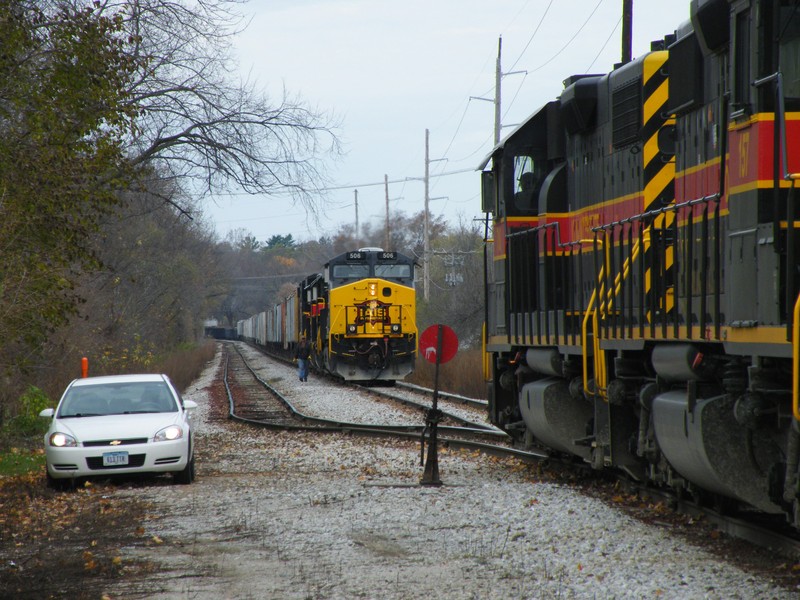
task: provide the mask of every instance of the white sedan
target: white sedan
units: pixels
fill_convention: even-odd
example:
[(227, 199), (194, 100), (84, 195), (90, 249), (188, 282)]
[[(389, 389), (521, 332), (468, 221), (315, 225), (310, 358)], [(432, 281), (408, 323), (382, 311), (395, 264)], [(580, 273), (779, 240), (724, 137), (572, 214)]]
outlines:
[(194, 401), (183, 399), (167, 376), (150, 374), (91, 377), (73, 380), (66, 389), (56, 409), (49, 408), (42, 411), (39, 416), (53, 419), (44, 439), (48, 485), (57, 488), (81, 478), (128, 474), (172, 472), (176, 483), (187, 484), (194, 480), (193, 438), (190, 413), (197, 405)]

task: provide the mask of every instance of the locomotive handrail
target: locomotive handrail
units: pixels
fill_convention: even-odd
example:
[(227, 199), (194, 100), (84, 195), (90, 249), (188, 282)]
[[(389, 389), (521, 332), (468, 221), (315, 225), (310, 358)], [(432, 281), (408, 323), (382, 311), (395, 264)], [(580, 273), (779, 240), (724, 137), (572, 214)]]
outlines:
[(798, 381), (798, 370), (800, 366), (800, 294), (799, 294), (794, 306), (793, 336), (792, 337), (792, 377), (793, 381), (792, 386), (792, 406), (794, 418), (800, 422), (800, 381)]
[[(599, 395), (602, 399), (607, 400), (606, 387), (606, 370), (605, 357), (599, 345), (599, 320), (597, 314), (596, 300), (599, 295), (602, 299), (603, 290), (598, 291), (604, 279), (604, 266), (597, 275), (598, 285), (593, 290), (586, 309), (582, 323), (582, 350), (583, 372), (583, 389), (586, 394)], [(588, 324), (591, 319), (593, 330), (592, 340), (593, 362), (593, 372), (595, 376), (595, 390), (589, 390), (588, 381)], [(581, 243), (588, 243), (604, 247), (603, 241), (596, 238), (589, 240), (581, 240)]]
[(776, 112), (775, 119), (778, 125), (774, 127), (775, 131), (775, 135), (780, 137), (779, 141), (782, 157), (783, 178), (786, 180), (793, 178), (788, 169), (787, 138), (786, 130), (785, 105), (783, 90), (783, 80), (781, 71), (778, 71), (770, 75), (756, 80), (752, 84), (754, 88), (775, 81)]
[(719, 192), (712, 194), (683, 202), (679, 204), (671, 204), (620, 220), (597, 226), (592, 228), (593, 233), (594, 232), (610, 229), (637, 221), (660, 215), (687, 207), (719, 200), (721, 196)]

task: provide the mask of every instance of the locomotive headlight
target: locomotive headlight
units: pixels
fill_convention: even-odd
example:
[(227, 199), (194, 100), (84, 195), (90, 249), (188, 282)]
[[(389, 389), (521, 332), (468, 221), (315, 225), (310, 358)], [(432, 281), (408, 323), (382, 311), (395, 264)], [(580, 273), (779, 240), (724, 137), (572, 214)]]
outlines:
[(392, 333), (400, 333), (401, 328), (400, 325), (401, 324), (393, 324), (392, 323), (391, 328)]
[(368, 286), (369, 295), (372, 296), (376, 296), (377, 292), (377, 283), (373, 282), (370, 282)]
[(355, 334), (357, 329), (355, 324), (351, 324), (347, 326), (347, 329), (348, 333), (353, 334)]

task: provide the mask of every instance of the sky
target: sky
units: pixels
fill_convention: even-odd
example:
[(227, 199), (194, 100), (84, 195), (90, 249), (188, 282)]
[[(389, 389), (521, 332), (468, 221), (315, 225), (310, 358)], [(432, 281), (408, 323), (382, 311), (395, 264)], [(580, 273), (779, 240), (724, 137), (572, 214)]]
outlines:
[[(389, 181), (389, 210), (410, 216), (424, 210), (425, 131), (429, 131), (429, 209), (432, 217), (442, 216), (451, 224), (481, 219), (479, 166), (494, 146), (495, 75), (499, 41), (502, 37), (501, 139), (548, 101), (558, 98), (568, 75), (608, 72), (621, 58), (621, 17), (623, 0), (342, 0), (250, 0), (239, 9), (250, 22), (234, 43), (242, 80), (254, 81), (276, 100), (286, 93), (298, 96), (308, 105), (338, 118), (343, 155), (324, 164), (330, 179), (326, 192), (316, 200), (319, 208), (317, 221), (287, 196), (218, 195), (206, 202), (203, 210), (221, 240), (231, 232), (250, 234), (262, 243), (275, 235), (291, 235), (299, 243), (335, 233), (343, 223), (382, 229), (386, 216), (385, 176)], [(650, 41), (662, 39), (689, 18), (689, 0), (633, 0), (633, 58), (650, 51)]]

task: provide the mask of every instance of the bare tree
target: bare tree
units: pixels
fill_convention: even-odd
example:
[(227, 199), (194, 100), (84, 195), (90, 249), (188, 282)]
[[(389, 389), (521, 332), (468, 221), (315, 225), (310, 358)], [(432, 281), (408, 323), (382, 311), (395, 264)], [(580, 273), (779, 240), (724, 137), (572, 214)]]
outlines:
[(130, 147), (134, 164), (148, 168), (154, 173), (184, 182), (184, 186), (200, 193), (239, 190), (251, 193), (269, 194), (290, 192), (310, 212), (314, 213), (314, 198), (327, 181), (324, 159), (338, 154), (340, 150), (334, 117), (308, 106), (284, 90), (281, 98), (274, 101), (250, 82), (240, 80), (232, 52), (232, 40), (246, 25), (237, 8), (245, 2), (237, 0), (106, 0), (102, 9), (122, 17), (130, 39), (128, 51), (141, 66), (129, 89), (129, 101), (137, 116), (135, 133)]

